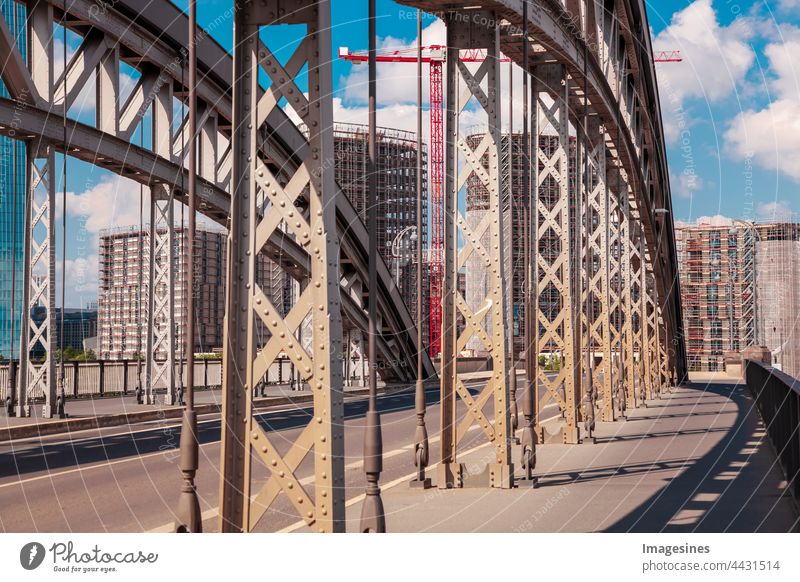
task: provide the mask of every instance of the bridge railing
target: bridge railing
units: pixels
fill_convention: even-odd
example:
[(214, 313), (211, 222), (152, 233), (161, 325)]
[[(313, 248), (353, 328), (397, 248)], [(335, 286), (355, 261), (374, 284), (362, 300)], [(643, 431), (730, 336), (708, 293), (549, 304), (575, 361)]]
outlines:
[[(84, 362), (72, 361), (65, 362), (65, 391), (68, 398), (75, 398), (125, 394), (133, 394), (137, 386), (137, 363), (134, 359)], [(222, 360), (196, 360), (195, 365), (195, 387), (199, 389), (220, 389), (222, 374)], [(289, 359), (279, 358), (270, 367), (263, 383), (267, 385), (286, 384), (292, 383), (296, 376), (293, 364)], [(0, 401), (4, 402), (9, 391), (9, 364), (0, 365)], [(30, 398), (39, 399), (44, 397), (41, 385), (30, 391)], [(166, 387), (163, 380), (156, 383), (155, 390), (162, 390)], [(145, 366), (142, 361), (141, 371), (144, 382)], [(183, 368), (183, 378), (187, 378), (185, 362)], [(178, 377), (178, 363), (175, 364), (175, 377)], [(35, 372), (29, 370), (31, 377)], [(32, 367), (39, 368), (36, 363)]]
[(745, 360), (745, 376), (747, 385), (755, 400), (787, 481), (790, 492), (796, 501), (800, 503), (800, 380), (771, 367), (754, 360)]

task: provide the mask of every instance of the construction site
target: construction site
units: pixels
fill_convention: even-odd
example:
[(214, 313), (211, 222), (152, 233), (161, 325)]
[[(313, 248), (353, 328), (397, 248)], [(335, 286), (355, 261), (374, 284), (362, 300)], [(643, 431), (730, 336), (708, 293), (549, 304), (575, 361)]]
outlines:
[[(525, 327), (525, 298), (527, 294), (525, 287), (525, 246), (528, 239), (529, 219), (528, 193), (524, 190), (523, 177), (525, 163), (523, 133), (502, 133), (500, 146), (504, 226), (505, 272), (514, 274), (506, 280), (510, 290), (508, 311), (512, 326), (516, 354), (522, 354), (524, 349)], [(485, 297), (488, 284), (488, 273), (479, 256), (473, 254), (465, 264), (466, 282), (465, 302), (472, 309), (477, 311), (479, 298)], [(466, 202), (466, 221), (473, 227), (480, 223), (489, 207), (489, 195), (480, 178), (473, 172), (467, 179)], [(540, 308), (553, 320), (560, 310), (559, 293), (554, 289), (547, 288), (539, 298)], [(548, 176), (539, 187), (540, 200), (550, 208), (558, 201), (560, 194), (559, 185)], [(560, 251), (560, 238), (551, 230), (541, 241), (539, 252), (546, 254), (550, 263)], [(558, 135), (539, 135), (539, 147), (551, 156), (558, 145)], [(574, 187), (575, 173), (575, 151), (573, 142), (569, 158), (570, 185)], [(473, 337), (466, 347), (476, 355), (483, 355), (480, 341)], [(474, 149), (484, 136), (483, 132), (467, 136), (468, 145)], [(553, 346), (542, 346), (544, 352), (555, 350)], [(481, 162), (488, 168), (488, 158), (485, 154)]]
[[(99, 238), (99, 312), (98, 316), (99, 356), (107, 360), (134, 359), (147, 349), (147, 326), (142, 314), (147, 313), (151, 298), (148, 284), (151, 261), (149, 250), (150, 228), (147, 224), (142, 230), (138, 226), (102, 231)], [(197, 228), (195, 237), (194, 280), (191, 287), (195, 295), (195, 352), (210, 352), (223, 346), (224, 291), (227, 234), (221, 229)], [(174, 342), (176, 354), (182, 356), (187, 318), (186, 301), (189, 290), (187, 275), (187, 229), (176, 225), (173, 235), (175, 270), (173, 305), (175, 323)], [(291, 304), (292, 292), (291, 279), (274, 262), (259, 254), (258, 267), (262, 287), (274, 305), (285, 313)], [(166, 260), (167, 249), (162, 247), (156, 260)], [(160, 284), (166, 287), (167, 283), (164, 279)], [(166, 358), (165, 350), (159, 357)]]
[(773, 365), (796, 377), (800, 375), (800, 352), (798, 314), (800, 295), (796, 279), (796, 270), (800, 263), (800, 225), (793, 222), (761, 224), (737, 220), (725, 225), (702, 224), (677, 228), (676, 233), (684, 321), (689, 371), (710, 372), (725, 370), (726, 353), (734, 356), (749, 346), (765, 346), (771, 351)]
[[(377, 171), (377, 228), (378, 250), (387, 265), (413, 318), (417, 320), (417, 278), (416, 247), (420, 233), (416, 233), (417, 178), (416, 133), (378, 126), (376, 143)], [(368, 126), (355, 124), (338, 124), (334, 126), (335, 170), (336, 180), (363, 222), (367, 224), (368, 194)], [(428, 249), (427, 150), (423, 144), (422, 157), (422, 229), (420, 242), (423, 249)], [(427, 316), (429, 303), (427, 269), (423, 269), (423, 322)], [(428, 344), (428, 325), (423, 325), (424, 344)]]

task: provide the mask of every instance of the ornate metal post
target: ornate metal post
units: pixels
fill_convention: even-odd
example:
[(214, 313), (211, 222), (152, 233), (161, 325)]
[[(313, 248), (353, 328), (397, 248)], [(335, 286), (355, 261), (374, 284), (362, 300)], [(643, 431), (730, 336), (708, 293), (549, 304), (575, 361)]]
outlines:
[(423, 315), (423, 270), (422, 231), (423, 189), (422, 172), (423, 168), (422, 149), (422, 12), (418, 9), (417, 20), (417, 119), (416, 174), (417, 182), (416, 219), (417, 239), (416, 248), (417, 276), (416, 287), (417, 343), (418, 348), (415, 393), (415, 410), (417, 421), (414, 440), (414, 462), (417, 469), (417, 477), (410, 482), (411, 487), (431, 488), (431, 479), (426, 477), (425, 472), (429, 459), (429, 441), (425, 422), (426, 398), (423, 376), (423, 325), (425, 321)]
[(370, 292), (368, 298), (368, 357), (370, 369), (368, 407), (365, 420), (364, 453), (364, 466), (367, 482), (365, 498), (362, 507), (360, 530), (364, 533), (384, 533), (386, 529), (384, 511), (380, 494), (379, 479), (382, 468), (382, 441), (380, 415), (377, 409), (377, 343), (378, 339), (377, 288), (377, 268), (378, 252), (377, 227), (379, 202), (377, 188), (376, 113), (376, 25), (375, 0), (368, 0), (368, 33), (369, 37), (368, 82), (369, 101), (368, 108), (368, 141), (367, 188), (368, 192), (367, 225), (369, 238), (368, 277), (368, 288)]
[(194, 407), (194, 342), (195, 335), (194, 292), (194, 245), (195, 239), (197, 151), (196, 143), (197, 125), (197, 97), (196, 93), (197, 73), (196, 40), (196, 0), (190, 0), (189, 11), (189, 78), (188, 82), (189, 104), (189, 144), (188, 207), (189, 212), (186, 259), (186, 311), (185, 347), (187, 367), (186, 403), (183, 415), (180, 442), (180, 467), (183, 474), (183, 483), (177, 513), (176, 532), (202, 533), (202, 519), (194, 479), (198, 468), (199, 450), (197, 435), (197, 416)]

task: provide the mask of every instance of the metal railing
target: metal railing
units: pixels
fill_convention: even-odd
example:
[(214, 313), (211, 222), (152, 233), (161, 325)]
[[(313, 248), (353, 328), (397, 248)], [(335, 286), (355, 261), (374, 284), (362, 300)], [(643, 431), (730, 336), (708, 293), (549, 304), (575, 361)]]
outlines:
[[(76, 398), (135, 393), (137, 385), (137, 362), (133, 360), (86, 361), (65, 361), (65, 391), (68, 398)], [(196, 360), (194, 366), (195, 389), (220, 389), (222, 374), (222, 360)], [(292, 363), (289, 359), (278, 359), (270, 367), (266, 377), (259, 385), (292, 384), (297, 376)], [(0, 365), (0, 401), (4, 402), (9, 392), (9, 363)], [(44, 397), (42, 386), (35, 386), (28, 397), (35, 400)], [(166, 389), (163, 379), (155, 387), (156, 391)], [(142, 382), (144, 382), (145, 366), (143, 361), (141, 368)], [(184, 361), (181, 377), (186, 378), (186, 365)], [(175, 378), (178, 377), (177, 369), (180, 364), (176, 364)], [(30, 376), (34, 374), (34, 370), (29, 370)], [(38, 368), (37, 363), (31, 366)]]
[(747, 385), (753, 396), (781, 465), (791, 494), (796, 502), (800, 503), (800, 381), (778, 370), (753, 360), (745, 360), (745, 376)]

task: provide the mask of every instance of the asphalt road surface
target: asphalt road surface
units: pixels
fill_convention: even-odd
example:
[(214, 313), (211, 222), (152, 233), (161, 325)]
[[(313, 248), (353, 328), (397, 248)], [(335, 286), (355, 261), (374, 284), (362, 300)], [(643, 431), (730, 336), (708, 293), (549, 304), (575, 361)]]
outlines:
[[(166, 421), (102, 429), (0, 444), (0, 532), (103, 532), (168, 531), (173, 520), (182, 480), (178, 464), (179, 422)], [(377, 405), (381, 413), (384, 454), (382, 486), (414, 473), (412, 445), (415, 427), (414, 394), (412, 390), (379, 396)], [(199, 418), (200, 466), (196, 481), (206, 531), (215, 531), (217, 527), (220, 451), (220, 422), (218, 414)], [(367, 403), (366, 397), (352, 397), (345, 400), (345, 476), (346, 498), (351, 501), (364, 492), (365, 479), (362, 467), (364, 419)], [(281, 453), (285, 453), (310, 419), (311, 408), (290, 406), (259, 413), (257, 418)], [(277, 531), (297, 523), (298, 515), (284, 495), (280, 495), (258, 525), (258, 531)], [(435, 387), (427, 391), (427, 423), (430, 440), (431, 464), (439, 459), (439, 389)], [(482, 432), (474, 425), (460, 441), (459, 450), (465, 450), (486, 442)], [(302, 485), (312, 484), (313, 467), (310, 454), (295, 472)], [(269, 471), (257, 461), (253, 461), (253, 495), (265, 481)], [(543, 414), (543, 420), (557, 415), (557, 408), (553, 406)], [(467, 383), (473, 394), (485, 381)], [(457, 414), (460, 419), (466, 410), (459, 400)], [(484, 409), (490, 419), (491, 403)]]

